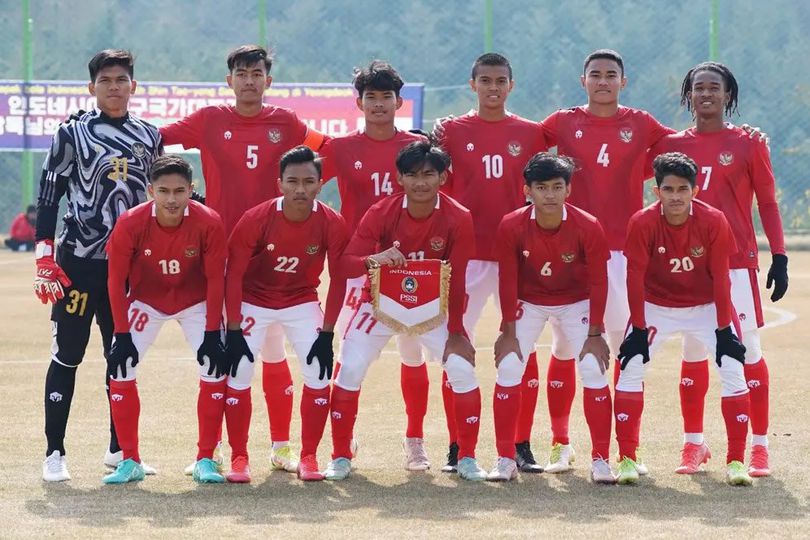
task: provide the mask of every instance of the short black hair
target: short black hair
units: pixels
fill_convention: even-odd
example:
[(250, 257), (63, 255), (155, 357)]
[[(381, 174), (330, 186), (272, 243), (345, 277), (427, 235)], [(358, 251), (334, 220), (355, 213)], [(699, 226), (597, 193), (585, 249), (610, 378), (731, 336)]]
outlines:
[(121, 66), (127, 70), (130, 78), (134, 78), (134, 57), (130, 51), (122, 49), (105, 49), (95, 54), (90, 60), (88, 64), (88, 68), (91, 82), (95, 82), (97, 75), (102, 69), (113, 66)]
[(605, 59), (615, 61), (618, 65), (620, 69), (620, 75), (624, 78), (624, 65), (622, 57), (619, 53), (611, 49), (599, 49), (590, 53), (585, 59), (583, 66), (583, 75), (586, 75), (588, 66), (592, 61), (599, 59)]
[(354, 69), (353, 85), (358, 92), (359, 97), (362, 98), (365, 91), (393, 91), (398, 98), (404, 83), (401, 77), (394, 67), (390, 63), (380, 60), (373, 60), (368, 66)]
[(178, 174), (184, 178), (187, 182), (192, 183), (192, 176), (193, 172), (192, 167), (185, 159), (178, 155), (172, 154), (166, 154), (155, 159), (152, 164), (149, 176), (149, 182), (153, 183), (163, 176), (171, 174)]
[(570, 182), (571, 177), (575, 168), (574, 162), (571, 158), (554, 154), (547, 152), (539, 152), (530, 158), (523, 170), (523, 174), (526, 185), (530, 186), (534, 183), (539, 183), (544, 182), (558, 178), (562, 178), (567, 186)]
[(735, 77), (728, 67), (721, 63), (708, 61), (701, 63), (689, 70), (682, 83), (681, 92), (681, 104), (694, 114), (689, 94), (692, 90), (695, 75), (701, 71), (710, 71), (718, 74), (723, 78), (725, 91), (729, 93), (729, 100), (724, 109), (725, 115), (730, 117), (737, 111), (738, 103), (738, 84)]
[(279, 177), (282, 178), (287, 167), (292, 164), (313, 163), (320, 179), (322, 171), (322, 166), (320, 158), (313, 150), (308, 147), (303, 145), (299, 145), (283, 154), (280, 159), (280, 168)]
[(228, 71), (232, 73), (235, 68), (246, 68), (262, 61), (268, 74), (269, 74), (272, 66), (272, 55), (264, 48), (258, 45), (243, 45), (229, 52), (227, 59), (227, 63)]
[(34, 205), (28, 205), (25, 213), (27, 214), (35, 212), (37, 212), (37, 207)]
[(429, 164), (440, 174), (446, 171), (450, 166), (450, 156), (438, 146), (424, 140), (420, 140), (409, 144), (400, 150), (396, 158), (396, 166), (400, 175), (403, 175), (421, 170), (425, 164)]
[(471, 73), (471, 79), (475, 80), (479, 66), (502, 66), (507, 68), (508, 72), (508, 76), (510, 81), (513, 79), (513, 74), (511, 65), (508, 59), (503, 55), (496, 53), (487, 53), (478, 57), (473, 63)]
[(665, 177), (671, 175), (677, 176), (686, 179), (693, 188), (696, 184), (697, 166), (695, 162), (691, 158), (684, 154), (679, 152), (669, 152), (657, 156), (653, 162), (653, 167), (655, 175), (656, 184), (659, 188)]

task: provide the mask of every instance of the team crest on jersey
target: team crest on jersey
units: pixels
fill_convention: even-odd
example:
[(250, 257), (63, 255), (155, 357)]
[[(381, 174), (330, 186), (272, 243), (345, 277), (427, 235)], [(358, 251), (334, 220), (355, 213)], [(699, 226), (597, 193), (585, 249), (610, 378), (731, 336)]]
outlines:
[(418, 288), (418, 281), (412, 276), (406, 276), (402, 281), (401, 286), (403, 291), (410, 294), (414, 293)]
[(733, 154), (730, 152), (722, 152), (718, 157), (718, 161), (721, 165), (726, 166), (728, 166), (732, 164), (734, 157), (733, 159)]
[(622, 128), (619, 132), (619, 136), (620, 140), (626, 143), (630, 143), (632, 141), (633, 133), (632, 129), (628, 128)]
[(695, 247), (691, 247), (690, 250), (692, 257), (697, 258), (704, 256), (705, 250), (703, 246), (697, 246)]
[(431, 248), (435, 251), (439, 251), (443, 250), (445, 246), (445, 242), (443, 238), (437, 236), (430, 239), (430, 244)]
[(467, 143), (466, 148), (466, 149), (468, 152), (472, 152), (473, 151), (475, 147), (473, 143)]
[(230, 140), (232, 137), (232, 132), (230, 131), (225, 131), (224, 133), (224, 137), (226, 140)]
[(309, 255), (314, 255), (318, 252), (319, 248), (319, 246), (314, 244), (313, 245), (309, 245), (305, 248), (305, 252)]
[(583, 137), (583, 133), (582, 130), (577, 130), (575, 133), (575, 137), (576, 139), (580, 139)]
[(514, 141), (508, 143), (507, 147), (508, 153), (514, 157), (521, 155), (522, 148), (519, 142)]
[(363, 165), (361, 161), (360, 162), (359, 160), (354, 163), (354, 167), (357, 171), (358, 170), (362, 169)]
[(144, 255), (148, 257), (149, 256), (151, 256), (152, 252), (152, 250), (150, 249), (145, 249), (144, 251)]
[(131, 146), (131, 150), (134, 156), (138, 158), (143, 158), (146, 154), (146, 148), (144, 144), (140, 142), (134, 142)]
[(185, 256), (185, 257), (189, 258), (197, 256), (199, 250), (195, 247), (187, 247), (184, 252)]
[(564, 263), (569, 263), (573, 262), (575, 258), (575, 254), (573, 253), (561, 253), (561, 258)]
[(268, 139), (273, 143), (279, 143), (282, 138), (281, 130), (273, 128), (275, 129), (270, 129), (268, 132)]

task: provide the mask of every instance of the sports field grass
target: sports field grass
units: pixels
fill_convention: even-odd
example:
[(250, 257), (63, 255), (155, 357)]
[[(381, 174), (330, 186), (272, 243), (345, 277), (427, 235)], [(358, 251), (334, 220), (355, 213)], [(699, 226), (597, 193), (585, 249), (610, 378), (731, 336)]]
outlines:
[[(35, 537), (131, 538), (248, 538), (415, 537), (675, 537), (810, 537), (810, 441), (808, 331), (810, 304), (810, 253), (791, 254), (790, 291), (776, 306), (765, 299), (767, 321), (778, 325), (763, 330), (763, 344), (771, 375), (771, 477), (757, 480), (752, 488), (733, 488), (723, 483), (725, 446), (716, 373), (707, 400), (706, 436), (715, 456), (704, 475), (680, 476), (672, 472), (678, 461), (681, 441), (677, 383), (679, 371), (678, 343), (673, 341), (655, 358), (647, 380), (642, 442), (651, 474), (634, 487), (594, 486), (587, 480), (589, 444), (578, 391), (571, 420), (572, 443), (581, 457), (573, 474), (529, 476), (507, 484), (471, 484), (439, 472), (446, 450), (446, 433), (439, 388), (440, 367), (431, 365), (431, 397), (425, 434), (433, 471), (410, 474), (402, 469), (401, 439), (404, 431), (404, 413), (399, 387), (399, 366), (392, 348), (371, 369), (362, 393), (357, 429), (361, 447), (354, 474), (345, 482), (304, 484), (288, 473), (270, 471), (267, 421), (259, 376), (255, 381), (251, 444), (253, 484), (245, 485), (198, 486), (181, 472), (196, 452), (196, 365), (177, 325), (168, 324), (139, 368), (141, 402), (141, 455), (160, 472), (133, 486), (103, 486), (101, 462), (108, 439), (108, 419), (103, 386), (104, 366), (96, 330), (79, 372), (66, 443), (72, 482), (45, 485), (40, 478), (44, 447), (42, 394), (50, 343), (48, 308), (39, 304), (31, 291), (32, 255), (0, 251), (0, 294), (4, 302), (0, 340), (0, 538)], [(497, 327), (496, 310), (490, 305), (477, 329), (478, 374), (483, 385), (484, 409), (478, 456), (488, 470), (495, 458), (491, 405), (494, 372), (491, 349)], [(539, 461), (545, 461), (549, 436), (545, 397), (541, 391), (532, 444)], [(538, 352), (543, 374), (548, 358), (548, 336), (544, 334)], [(325, 467), (331, 447), (328, 429), (319, 455)], [(297, 398), (301, 387), (295, 360), (292, 365)], [(296, 404), (292, 433), (299, 433)]]

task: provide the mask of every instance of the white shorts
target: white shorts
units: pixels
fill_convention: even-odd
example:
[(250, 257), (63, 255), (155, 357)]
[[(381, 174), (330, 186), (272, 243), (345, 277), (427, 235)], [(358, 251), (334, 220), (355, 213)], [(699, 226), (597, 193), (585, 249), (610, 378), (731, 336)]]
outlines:
[[(694, 307), (678, 308), (665, 307), (645, 302), (645, 312), (650, 344), (649, 350), (651, 360), (665, 341), (675, 333), (680, 333), (701, 343), (709, 352), (710, 356), (714, 358), (716, 347), (716, 309), (713, 303)], [(748, 391), (744, 374), (743, 364), (736, 360), (725, 357), (719, 369), (722, 387), (721, 393), (722, 397), (742, 394)], [(635, 356), (621, 373), (616, 390), (631, 391), (641, 391), (646, 364), (642, 365), (640, 356)], [(732, 325), (732, 330), (736, 335), (736, 331)]]
[[(306, 358), (316, 338), (323, 322), (323, 314), (318, 302), (309, 302), (282, 309), (271, 309), (257, 306), (243, 302), (241, 310), (242, 316), (242, 328), (247, 344), (256, 359), (264, 340), (268, 329), (274, 325), (282, 329), (297, 355), (305, 385), (313, 389), (321, 389), (328, 386), (329, 381), (325, 376), (323, 380), (318, 378), (320, 371), (317, 359), (307, 366)], [(229, 377), (228, 386), (238, 390), (250, 388), (255, 368), (255, 363), (242, 360), (239, 365), (236, 377)]]
[[(731, 289), (731, 299), (739, 322), (739, 326), (746, 349), (746, 363), (756, 363), (761, 359), (762, 355), (758, 328), (764, 325), (760, 293), (755, 269), (731, 269), (730, 273)], [(683, 358), (687, 361), (697, 361), (705, 359), (708, 355), (705, 346), (697, 340), (685, 335), (683, 339)]]
[[(340, 361), (341, 367), (336, 379), (335, 384), (346, 390), (355, 391), (359, 390), (371, 363), (378, 359), (383, 349), (393, 335), (397, 335), (395, 331), (373, 318), (373, 306), (369, 303), (363, 303), (355, 313), (346, 331), (340, 353)], [(447, 325), (441, 326), (414, 338), (418, 344), (427, 350), (429, 358), (434, 361), (441, 361), (448, 336)]]
[[(574, 353), (566, 358), (578, 358), (588, 334), (589, 324), (589, 300), (583, 300), (572, 304), (557, 306), (542, 306), (520, 301), (518, 312), (520, 317), (516, 322), (516, 332), (524, 362), (524, 367), (529, 354), (534, 352), (536, 342), (543, 330), (546, 322), (550, 322), (554, 327), (553, 341), (562, 340), (566, 343), (565, 347)], [(596, 369), (595, 373), (590, 371), (583, 376), (582, 362), (576, 361), (580, 368), (580, 376), (585, 387), (592, 388), (602, 388), (607, 385), (606, 377), (594, 362), (592, 366)], [(586, 364), (591, 367), (590, 361)]]
[[(154, 342), (165, 321), (176, 320), (180, 325), (185, 338), (192, 350), (196, 360), (196, 353), (203, 341), (206, 322), (206, 303), (202, 302), (171, 315), (163, 313), (142, 302), (136, 300), (131, 303), (128, 313), (132, 340), (138, 352), (140, 362), (142, 362), (148, 350)], [(207, 376), (209, 366), (207, 361), (204, 366), (199, 367), (200, 377), (207, 381), (216, 381), (217, 377)], [(127, 377), (119, 380), (134, 380), (136, 376), (136, 368), (128, 366)]]
[[(359, 277), (348, 279), (346, 283), (346, 292), (343, 304), (335, 326), (335, 333), (342, 339), (344, 338), (348, 325), (361, 302), (363, 288), (367, 279), (364, 275)], [(424, 363), (422, 356), (421, 346), (416, 338), (412, 336), (402, 335), (396, 335), (398, 349), (402, 363), (408, 366), (417, 367)]]
[(466, 270), (466, 299), (463, 323), (471, 342), (474, 342), (474, 337), (475, 328), (480, 318), (488, 300), (492, 296), (497, 307), (500, 308), (499, 295), (499, 286), (498, 263), (494, 261), (476, 260), (469, 260)]

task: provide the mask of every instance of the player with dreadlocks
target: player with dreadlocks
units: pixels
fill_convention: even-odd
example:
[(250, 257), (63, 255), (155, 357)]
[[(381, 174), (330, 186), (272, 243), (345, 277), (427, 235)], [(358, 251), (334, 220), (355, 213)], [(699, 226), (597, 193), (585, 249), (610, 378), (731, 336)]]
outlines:
[[(699, 199), (721, 210), (732, 226), (738, 250), (729, 260), (733, 303), (736, 309), (745, 347), (745, 373), (751, 400), (750, 418), (753, 436), (749, 472), (752, 477), (770, 475), (768, 455), (769, 374), (762, 352), (758, 330), (763, 324), (760, 294), (757, 283), (758, 257), (757, 245), (751, 210), (754, 196), (772, 256), (772, 263), (767, 275), (767, 289), (774, 288), (770, 299), (775, 302), (783, 297), (788, 287), (787, 263), (781, 218), (775, 192), (775, 181), (768, 147), (764, 141), (751, 137), (742, 129), (726, 122), (726, 118), (735, 115), (738, 105), (738, 83), (729, 68), (717, 62), (703, 62), (688, 71), (682, 83), (681, 102), (693, 116), (695, 123), (693, 127), (666, 137), (650, 150), (650, 159), (664, 152), (682, 152), (696, 161), (699, 169)], [(681, 464), (675, 471), (684, 474), (694, 474), (711, 456), (703, 437), (703, 413), (709, 370), (705, 347), (688, 338), (684, 339), (680, 391), (685, 436)]]

